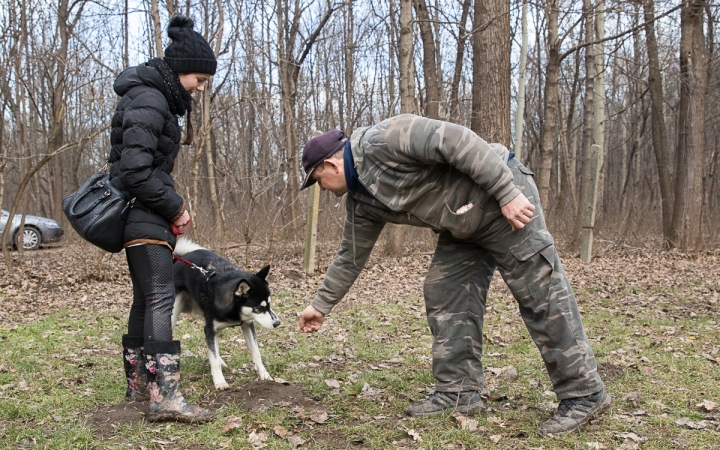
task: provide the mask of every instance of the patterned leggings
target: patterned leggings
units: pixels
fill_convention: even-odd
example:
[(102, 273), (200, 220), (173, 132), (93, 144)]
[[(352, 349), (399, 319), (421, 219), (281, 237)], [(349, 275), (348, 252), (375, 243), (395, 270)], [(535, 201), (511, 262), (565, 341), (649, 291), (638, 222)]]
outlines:
[(126, 255), (133, 287), (133, 299), (128, 322), (128, 335), (135, 336), (143, 336), (145, 342), (156, 341), (172, 341), (171, 317), (174, 304), (175, 289), (173, 279), (173, 263), (171, 250), (167, 246), (146, 244), (126, 248)]

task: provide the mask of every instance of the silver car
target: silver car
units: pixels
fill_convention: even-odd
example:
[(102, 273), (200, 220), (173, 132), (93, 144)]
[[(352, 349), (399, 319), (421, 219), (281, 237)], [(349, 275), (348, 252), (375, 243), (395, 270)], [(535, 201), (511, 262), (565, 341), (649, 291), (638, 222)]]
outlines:
[[(33, 250), (38, 249), (40, 245), (59, 242), (64, 233), (58, 222), (52, 219), (30, 215), (26, 215), (24, 230), (21, 237), (18, 233), (21, 221), (21, 214), (16, 214), (12, 222), (8, 235), (8, 244), (13, 244), (16, 246), (21, 242), (25, 250)], [(1, 210), (0, 217), (0, 235), (3, 233), (9, 218), (9, 212), (5, 210)]]

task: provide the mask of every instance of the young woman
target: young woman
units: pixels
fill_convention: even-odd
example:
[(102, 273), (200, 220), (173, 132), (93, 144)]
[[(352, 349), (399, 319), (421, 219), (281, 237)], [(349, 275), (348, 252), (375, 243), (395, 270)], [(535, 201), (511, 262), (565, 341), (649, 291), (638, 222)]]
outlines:
[(193, 29), (193, 21), (182, 16), (174, 16), (169, 23), (168, 34), (172, 41), (166, 49), (164, 59), (155, 58), (122, 72), (115, 82), (114, 90), (121, 97), (112, 120), (110, 161), (112, 182), (119, 188), (129, 192), (135, 201), (128, 218), (124, 237), (127, 260), (133, 287), (133, 301), (129, 316), (127, 333), (122, 339), (125, 372), (128, 383), (126, 397), (131, 400), (149, 400), (147, 419), (151, 421), (171, 420), (189, 422), (203, 422), (212, 419), (212, 411), (188, 403), (179, 388), (180, 341), (173, 340), (171, 322), (175, 293), (173, 279), (172, 254), (176, 241), (173, 225), (182, 233), (191, 221), (184, 199), (175, 191), (172, 170), (180, 148), (181, 130), (177, 118), (186, 115), (187, 131), (184, 144), (191, 144), (193, 134), (189, 115), (192, 105), (191, 93), (204, 90), (205, 83), (216, 71), (217, 63), (213, 52), (206, 40)]

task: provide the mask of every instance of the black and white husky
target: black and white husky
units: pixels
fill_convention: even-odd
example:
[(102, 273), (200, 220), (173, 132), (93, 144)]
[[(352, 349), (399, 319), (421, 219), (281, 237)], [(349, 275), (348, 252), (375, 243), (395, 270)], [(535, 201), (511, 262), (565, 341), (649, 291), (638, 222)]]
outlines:
[(205, 319), (204, 331), (208, 350), (208, 356), (215, 389), (222, 390), (230, 387), (223, 376), (221, 366), (228, 367), (220, 356), (217, 333), (226, 327), (241, 326), (255, 370), (261, 380), (272, 380), (262, 362), (256, 339), (254, 322), (270, 329), (280, 326), (281, 322), (270, 307), (270, 291), (266, 278), (271, 266), (266, 266), (256, 274), (240, 270), (236, 265), (186, 238), (180, 238), (177, 243), (175, 253), (184, 259), (207, 271), (207, 274), (180, 261), (175, 261), (173, 268), (176, 294), (171, 326), (175, 327), (179, 314), (185, 312), (197, 314)]

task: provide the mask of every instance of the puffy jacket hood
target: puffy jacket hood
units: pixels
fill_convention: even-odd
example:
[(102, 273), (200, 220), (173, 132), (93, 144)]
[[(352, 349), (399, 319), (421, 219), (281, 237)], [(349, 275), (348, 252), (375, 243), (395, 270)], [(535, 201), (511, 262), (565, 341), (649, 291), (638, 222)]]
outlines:
[(138, 86), (148, 86), (160, 90), (162, 93), (166, 88), (161, 76), (155, 69), (144, 64), (126, 69), (119, 75), (114, 84), (113, 88), (117, 95), (122, 97), (131, 89)]

